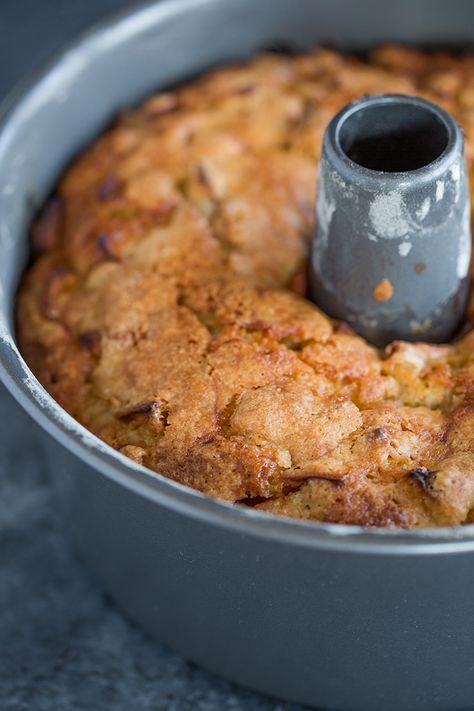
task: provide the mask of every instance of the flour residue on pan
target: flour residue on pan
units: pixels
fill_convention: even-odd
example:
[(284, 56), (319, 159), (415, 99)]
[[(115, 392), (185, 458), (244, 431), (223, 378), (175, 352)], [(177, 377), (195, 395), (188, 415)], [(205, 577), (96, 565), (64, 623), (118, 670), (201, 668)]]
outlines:
[(409, 214), (402, 195), (401, 191), (392, 191), (387, 193), (381, 193), (377, 195), (372, 202), (369, 209), (369, 216), (371, 224), (371, 230), (379, 237), (386, 239), (402, 238), (409, 233), (412, 226), (412, 221)]

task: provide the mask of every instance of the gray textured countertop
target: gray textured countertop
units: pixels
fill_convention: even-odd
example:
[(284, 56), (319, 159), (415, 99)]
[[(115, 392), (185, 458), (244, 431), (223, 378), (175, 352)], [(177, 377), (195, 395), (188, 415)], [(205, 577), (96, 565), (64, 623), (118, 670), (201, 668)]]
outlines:
[[(240, 711), (297, 710), (294, 706), (273, 701), (233, 686), (199, 670), (146, 636), (124, 618), (104, 596), (75, 558), (62, 534), (60, 515), (55, 511), (39, 441), (43, 434), (0, 385), (0, 708), (4, 711), (44, 711), (101, 710)], [(4, 95), (14, 83), (91, 22), (126, 3), (121, 0), (0, 0), (0, 95)]]

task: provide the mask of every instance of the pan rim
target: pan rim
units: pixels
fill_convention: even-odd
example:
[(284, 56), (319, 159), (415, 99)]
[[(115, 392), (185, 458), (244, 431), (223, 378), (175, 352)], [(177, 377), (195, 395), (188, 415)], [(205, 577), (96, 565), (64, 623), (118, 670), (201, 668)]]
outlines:
[[(5, 307), (0, 314), (0, 380), (35, 421), (64, 446), (99, 473), (155, 503), (174, 510), (180, 514), (198, 519), (203, 523), (257, 539), (273, 540), (283, 544), (329, 550), (341, 553), (370, 554), (416, 555), (474, 552), (474, 525), (445, 528), (408, 530), (394, 529), (368, 529), (363, 527), (305, 521), (277, 516), (213, 499), (189, 487), (182, 485), (131, 461), (94, 435), (64, 411), (41, 385), (29, 368), (18, 350)], [(0, 106), (0, 155), (2, 140), (14, 126), (15, 116), (28, 97), (41, 83), (70, 59), (76, 50), (102, 43), (106, 37), (120, 26), (122, 33), (131, 33), (151, 18), (157, 23), (168, 15), (184, 12), (188, 9), (210, 4), (215, 0), (148, 0), (108, 16), (77, 36), (41, 68), (31, 74), (9, 93)]]

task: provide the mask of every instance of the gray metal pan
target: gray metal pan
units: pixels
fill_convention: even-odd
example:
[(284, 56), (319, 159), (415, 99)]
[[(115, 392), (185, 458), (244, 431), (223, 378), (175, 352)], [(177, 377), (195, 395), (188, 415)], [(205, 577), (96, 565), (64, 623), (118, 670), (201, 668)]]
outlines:
[(359, 50), (390, 39), (420, 44), (465, 45), (474, 39), (474, 4), (467, 0), (399, 0), (395, 2), (336, 0), (175, 0), (144, 6), (108, 21), (86, 35), (12, 97), (3, 110), (0, 127), (0, 376), (10, 391), (62, 447), (49, 440), (45, 447), (73, 538), (96, 576), (124, 610), (148, 631), (199, 664), (219, 674), (275, 696), (332, 709), (400, 711), (470, 708), (474, 703), (474, 527), (412, 532), (382, 531), (290, 521), (219, 503), (135, 465), (90, 434), (60, 409), (33, 377), (16, 347), (13, 325), (15, 290), (27, 257), (27, 224), (72, 155), (94, 137), (120, 108), (134, 103), (159, 86), (172, 84), (209, 66), (247, 56), (276, 41), (302, 49), (320, 42)]

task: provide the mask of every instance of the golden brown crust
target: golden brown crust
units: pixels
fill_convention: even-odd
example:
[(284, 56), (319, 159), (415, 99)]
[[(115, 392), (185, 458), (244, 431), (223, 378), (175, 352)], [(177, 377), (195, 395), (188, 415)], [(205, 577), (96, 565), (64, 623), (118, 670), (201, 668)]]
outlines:
[(363, 94), (389, 91), (421, 94), (447, 107), (465, 127), (469, 165), (474, 155), (474, 58), (424, 53), (392, 46), (380, 48), (366, 62), (322, 49), (300, 57), (262, 56), (243, 66), (222, 68), (177, 90), (152, 97), (143, 107), (122, 117), (115, 127), (75, 161), (32, 232), (36, 260), (22, 282), (18, 303), (18, 333), (23, 354), (43, 384), (66, 409), (92, 431), (133, 460), (213, 496), (254, 505), (274, 513), (308, 519), (374, 526), (412, 527), (460, 524), (474, 520), (474, 335), (470, 332), (453, 345), (395, 343), (381, 354), (341, 324), (333, 322), (298, 294), (305, 294), (305, 259), (313, 227), (316, 169), (324, 127), (336, 110)]

